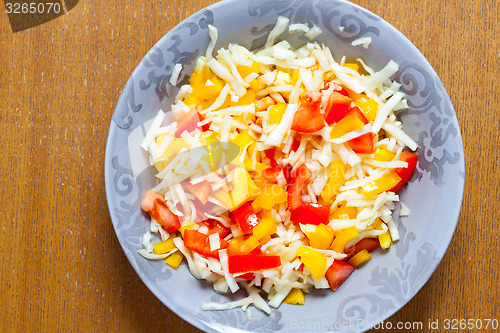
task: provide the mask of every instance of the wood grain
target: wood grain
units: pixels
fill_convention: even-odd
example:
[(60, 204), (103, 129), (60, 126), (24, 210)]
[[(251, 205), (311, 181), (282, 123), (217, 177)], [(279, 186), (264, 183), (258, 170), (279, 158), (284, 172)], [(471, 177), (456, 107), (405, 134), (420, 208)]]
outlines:
[[(68, 14), (40, 26), (13, 34), (3, 9), (0, 15), (0, 180), (1, 194), (0, 272), (2, 303), (0, 326), (6, 332), (200, 332), (163, 306), (140, 280), (123, 255), (110, 221), (104, 189), (104, 153), (107, 134), (114, 106), (130, 74), (147, 51), (170, 29), (187, 16), (216, 1), (210, 0), (184, 1), (180, 0), (142, 1), (82, 1)], [(500, 318), (498, 282), (499, 278), (500, 181), (499, 162), (500, 122), (498, 117), (500, 48), (500, 1), (358, 0), (354, 2), (374, 12), (396, 27), (416, 45), (438, 73), (451, 98), (460, 123), (466, 155), (466, 179), (464, 201), (457, 229), (448, 251), (431, 279), (411, 301), (389, 319), (392, 323), (454, 318)]]

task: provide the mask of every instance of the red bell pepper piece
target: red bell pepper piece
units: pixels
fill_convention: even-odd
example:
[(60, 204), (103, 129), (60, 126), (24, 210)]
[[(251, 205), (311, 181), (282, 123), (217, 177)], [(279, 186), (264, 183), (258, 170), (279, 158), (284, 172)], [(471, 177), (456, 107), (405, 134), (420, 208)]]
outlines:
[(302, 194), (302, 189), (306, 182), (311, 178), (312, 174), (305, 164), (302, 164), (296, 171), (288, 187), (287, 197), (288, 205), (291, 211), (291, 219), (293, 222), (306, 224), (307, 223), (319, 225), (321, 223), (327, 224), (329, 217), (330, 207), (322, 205), (302, 202), (301, 198)]
[(333, 91), (330, 96), (328, 102), (325, 112), (325, 121), (330, 125), (340, 121), (341, 119), (345, 117), (347, 113), (352, 102), (350, 98), (336, 91)]
[(299, 132), (306, 133), (312, 133), (320, 130), (325, 126), (324, 115), (320, 112), (321, 98), (322, 94), (318, 92), (307, 92), (305, 95), (305, 100), (306, 101), (302, 102), (294, 116), (291, 126), (291, 129)]
[(298, 140), (294, 137), (293, 141), (290, 148), (291, 151), (297, 151), (300, 145), (300, 141)]
[(232, 212), (233, 217), (237, 223), (243, 233), (243, 234), (247, 234), (251, 232), (254, 227), (260, 223), (260, 220), (253, 209), (253, 208), (248, 200), (242, 205), (238, 208)]
[(278, 180), (276, 180), (283, 168), (279, 167), (268, 167), (263, 170), (263, 176), (266, 181), (271, 182), (275, 182)]
[(231, 230), (223, 225), (219, 221), (213, 220), (209, 220), (207, 224), (208, 224), (209, 229), (208, 234), (209, 235), (216, 233), (218, 233), (221, 239), (227, 236), (231, 231)]
[(339, 260), (335, 260), (326, 272), (325, 276), (332, 290), (336, 291), (351, 274), (354, 270), (354, 267), (353, 267), (344, 261)]
[(401, 161), (405, 161), (408, 163), (408, 167), (404, 168), (396, 168), (395, 171), (399, 176), (402, 180), (390, 191), (397, 192), (410, 180), (413, 175), (417, 162), (418, 158), (418, 154), (407, 151), (402, 151), (400, 158)]
[(291, 211), (296, 209), (302, 205), (301, 197), (302, 195), (302, 188), (305, 184), (312, 176), (312, 174), (305, 164), (302, 164), (295, 172), (290, 183), (288, 187), (287, 196), (288, 205)]
[(198, 113), (196, 109), (193, 109), (190, 111), (180, 119), (178, 121), (177, 128), (175, 132), (175, 137), (180, 137), (184, 131), (188, 131), (189, 133), (193, 131), (197, 128), (199, 128), (203, 131), (207, 131), (211, 124), (206, 124), (200, 127), (198, 126), (198, 122), (204, 120), (203, 116)]
[[(214, 258), (219, 259), (218, 250), (211, 251), (210, 247), (209, 236), (199, 232), (197, 230), (193, 230), (187, 229), (184, 233), (183, 239), (185, 247), (201, 255)], [(220, 238), (220, 245), (221, 245), (220, 249), (228, 248), (228, 243), (224, 240)]]
[(330, 207), (318, 204), (312, 203), (302, 203), (302, 205), (295, 209), (291, 211), (291, 216), (290, 218), (292, 222), (304, 224), (311, 224), (315, 225), (324, 224), (328, 224), (329, 220), (330, 211)]
[(276, 161), (274, 157), (275, 153), (275, 148), (271, 148), (264, 151), (266, 157), (270, 159), (270, 163), (272, 167), (278, 166), (277, 165)]
[(239, 278), (252, 281), (254, 277), (254, 274), (250, 272), (248, 273), (246, 273), (239, 276), (237, 277)]
[(228, 255), (228, 267), (229, 273), (233, 274), (238, 273), (243, 273), (253, 271), (258, 271), (262, 270), (275, 268), (281, 266), (281, 258), (278, 256), (272, 255), (250, 254), (245, 255)]
[(179, 229), (181, 225), (177, 216), (173, 214), (167, 206), (164, 198), (151, 190), (148, 190), (144, 195), (141, 201), (141, 208), (145, 211), (149, 213), (151, 217), (159, 223), (166, 231), (170, 233)]

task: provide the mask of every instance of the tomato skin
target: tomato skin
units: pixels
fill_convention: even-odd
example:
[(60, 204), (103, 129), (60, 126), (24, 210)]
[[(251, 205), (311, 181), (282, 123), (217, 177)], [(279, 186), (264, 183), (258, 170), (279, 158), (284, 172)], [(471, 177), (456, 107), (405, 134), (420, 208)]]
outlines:
[(232, 212), (232, 216), (237, 223), (243, 233), (243, 234), (247, 234), (251, 232), (254, 227), (260, 223), (260, 219), (259, 219), (249, 201), (247, 201), (242, 205), (238, 208)]
[(291, 129), (303, 133), (311, 133), (316, 132), (320, 130), (325, 127), (325, 120), (324, 115), (320, 112), (321, 102), (321, 98), (322, 94), (318, 92), (307, 92), (305, 95), (305, 101), (302, 102), (299, 107), (295, 114), (291, 125)]
[(331, 207), (313, 203), (301, 203), (303, 204), (291, 212), (291, 216), (290, 218), (292, 222), (304, 224), (311, 224), (315, 225), (324, 224), (328, 224), (329, 220), (330, 208)]
[(305, 164), (302, 164), (295, 172), (290, 183), (288, 187), (287, 195), (287, 199), (288, 205), (291, 211), (295, 210), (302, 205), (301, 197), (302, 195), (302, 188), (308, 180), (312, 177), (312, 173)]
[(339, 260), (335, 260), (332, 264), (327, 270), (325, 276), (329, 284), (332, 291), (336, 291), (352, 273), (354, 271), (354, 267), (348, 264), (347, 262)]
[(281, 257), (273, 255), (251, 254), (245, 255), (228, 255), (228, 267), (229, 273), (233, 274), (238, 273), (244, 273), (252, 271), (257, 271), (274, 268), (281, 266)]
[(418, 154), (407, 151), (403, 151), (400, 156), (400, 160), (408, 163), (408, 168), (396, 168), (395, 171), (402, 180), (393, 188), (390, 190), (396, 193), (401, 190), (404, 185), (411, 180), (412, 177), (415, 170), (418, 158)]

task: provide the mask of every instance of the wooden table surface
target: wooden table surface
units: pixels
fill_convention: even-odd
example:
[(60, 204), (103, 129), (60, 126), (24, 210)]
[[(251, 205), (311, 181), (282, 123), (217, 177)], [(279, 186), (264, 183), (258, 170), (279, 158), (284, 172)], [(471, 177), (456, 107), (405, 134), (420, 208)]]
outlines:
[[(2, 208), (0, 212), (0, 293), (1, 297), (0, 328), (8, 332), (200, 332), (168, 309), (151, 293), (135, 273), (119, 246), (108, 212), (104, 187), (104, 152), (110, 120), (119, 95), (132, 72), (146, 52), (170, 29), (186, 17), (215, 1), (211, 0), (103, 1), (82, 0), (69, 14), (28, 30), (13, 33), (0, 4), (0, 138), (1, 142), (0, 193)], [(449, 248), (437, 270), (418, 294), (389, 320), (393, 323), (451, 319), (500, 319), (499, 294), (500, 164), (499, 76), (500, 56), (500, 1), (494, 0), (379, 0), (356, 0), (355, 2), (382, 17), (408, 37), (426, 57), (444, 83), (456, 111), (463, 136), (466, 160), (465, 196), (457, 229)]]

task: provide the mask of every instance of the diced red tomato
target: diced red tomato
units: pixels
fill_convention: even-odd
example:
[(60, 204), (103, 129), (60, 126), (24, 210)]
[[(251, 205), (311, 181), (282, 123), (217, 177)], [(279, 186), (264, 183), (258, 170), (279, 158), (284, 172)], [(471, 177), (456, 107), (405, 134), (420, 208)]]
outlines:
[(271, 255), (247, 254), (249, 255), (228, 255), (228, 267), (229, 273), (233, 274), (238, 273), (243, 273), (253, 271), (257, 271), (274, 268), (281, 266), (281, 259), (279, 256)]
[(170, 233), (179, 229), (181, 225), (177, 216), (173, 214), (167, 206), (164, 198), (151, 190), (148, 190), (144, 195), (141, 201), (141, 208), (145, 211), (149, 213), (151, 217), (159, 223), (166, 231)]
[(305, 184), (312, 176), (312, 174), (305, 164), (302, 164), (295, 172), (290, 183), (288, 187), (287, 196), (288, 205), (291, 211), (295, 210), (302, 205), (301, 197), (302, 195), (302, 189)]
[(178, 121), (177, 128), (175, 132), (175, 137), (180, 137), (184, 131), (190, 132), (194, 131), (196, 128), (200, 128), (203, 132), (209, 129), (210, 124), (206, 124), (200, 127), (198, 126), (198, 122), (204, 120), (203, 116), (198, 113), (196, 109), (193, 109), (190, 111), (180, 119)]
[(204, 180), (204, 181), (194, 184), (193, 185), (191, 181), (187, 181), (183, 183), (187, 190), (192, 194), (199, 200), (204, 204), (206, 203), (208, 199), (208, 195), (212, 190), (211, 184), (208, 181)]
[(416, 167), (417, 162), (418, 158), (418, 154), (407, 151), (403, 151), (399, 159), (408, 163), (408, 168), (396, 168), (395, 171), (399, 176), (402, 180), (390, 191), (398, 192), (406, 183), (410, 181)]
[[(358, 137), (350, 140), (348, 142), (351, 148), (355, 153), (364, 154), (369, 154), (373, 153), (374, 148), (373, 147), (373, 133), (370, 132)], [(357, 107), (352, 107), (347, 112), (345, 116), (354, 115), (360, 119), (365, 125), (369, 122), (363, 112)]]
[(327, 270), (325, 275), (330, 287), (333, 291), (337, 290), (351, 274), (354, 270), (354, 267), (353, 267), (344, 261), (338, 260), (334, 260), (331, 266)]
[(372, 252), (379, 247), (380, 244), (378, 238), (364, 238), (354, 245), (355, 249), (354, 253), (356, 254), (357, 253), (365, 249), (369, 252)]
[(329, 221), (330, 207), (328, 206), (312, 203), (302, 203), (299, 207), (294, 210), (292, 210), (290, 218), (292, 222), (304, 224), (311, 224), (315, 225), (324, 224), (328, 224)]
[(344, 260), (346, 260), (352, 256), (365, 249), (369, 252), (373, 252), (376, 248), (378, 248), (380, 244), (378, 238), (364, 238), (354, 245), (344, 249), (346, 250), (343, 252), (348, 255)]
[(325, 121), (330, 125), (331, 125), (339, 121), (346, 116), (347, 113), (352, 102), (350, 98), (336, 91), (333, 91), (330, 96), (328, 102), (325, 112)]
[(347, 111), (346, 116), (350, 115), (354, 115), (358, 117), (365, 125), (369, 122), (364, 113), (356, 106), (351, 108)]
[(324, 115), (320, 111), (321, 98), (322, 94), (318, 92), (307, 92), (305, 95), (305, 100), (300, 104), (299, 108), (295, 114), (291, 125), (291, 129), (299, 132), (306, 133), (312, 133), (320, 130), (325, 126)]
[(373, 153), (374, 148), (373, 141), (373, 133), (366, 133), (356, 138), (349, 140), (348, 143), (351, 148), (355, 153), (362, 154), (369, 154)]
[(242, 205), (238, 208), (232, 212), (233, 217), (237, 223), (243, 233), (243, 234), (247, 234), (251, 232), (254, 227), (260, 223), (260, 220), (253, 209), (253, 208), (248, 200)]
[[(201, 255), (214, 258), (219, 259), (218, 250), (211, 251), (210, 247), (209, 236), (199, 232), (196, 230), (185, 229), (183, 238), (185, 247)], [(220, 249), (228, 248), (228, 243), (224, 240), (220, 238), (220, 245), (221, 245)]]

